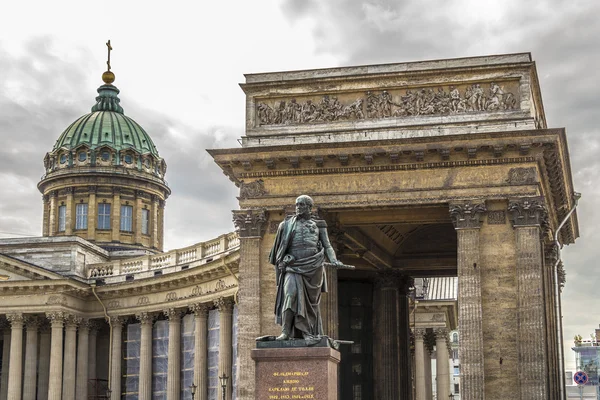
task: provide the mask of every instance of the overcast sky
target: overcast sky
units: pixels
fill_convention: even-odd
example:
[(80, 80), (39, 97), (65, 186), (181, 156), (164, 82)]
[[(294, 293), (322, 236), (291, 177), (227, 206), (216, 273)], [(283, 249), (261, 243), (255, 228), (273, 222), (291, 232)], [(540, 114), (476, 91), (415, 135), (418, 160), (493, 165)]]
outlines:
[(245, 73), (397, 62), (531, 51), (536, 62), (549, 127), (567, 127), (576, 190), (583, 194), (578, 211), (582, 238), (563, 252), (568, 280), (563, 299), (567, 367), (572, 367), (571, 342), (576, 333), (587, 338), (600, 323), (599, 275), (596, 263), (600, 260), (600, 212), (593, 206), (600, 204), (600, 125), (596, 115), (600, 105), (600, 2), (591, 0), (547, 1), (365, 1), (348, 0), (226, 1), (174, 1), (167, 7), (165, 1), (22, 1), (6, 3), (0, 16), (0, 138), (0, 237), (41, 235), (42, 202), (36, 186), (43, 172), (42, 160), (62, 131), (75, 119), (90, 111), (105, 67), (107, 38), (113, 43), (112, 64), (124, 111), (148, 131), (168, 165), (167, 179), (173, 192), (167, 203), (165, 240), (167, 249), (183, 247), (233, 230), (230, 210), (235, 209), (237, 190), (203, 149), (237, 147), (236, 139), (243, 135), (245, 98), (239, 86)]

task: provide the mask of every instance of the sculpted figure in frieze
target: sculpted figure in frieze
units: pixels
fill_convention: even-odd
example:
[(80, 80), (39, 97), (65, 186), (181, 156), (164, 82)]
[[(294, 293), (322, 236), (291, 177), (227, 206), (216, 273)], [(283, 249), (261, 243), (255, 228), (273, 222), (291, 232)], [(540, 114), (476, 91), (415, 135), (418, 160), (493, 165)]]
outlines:
[[(314, 218), (311, 213), (313, 201), (309, 196), (301, 195), (296, 199), (296, 213), (282, 222), (278, 228), (274, 244), (268, 259), (275, 267), (277, 287), (275, 310), (276, 321), (282, 328), (282, 333), (275, 340), (288, 340), (296, 338), (304, 339), (308, 341), (319, 341), (323, 334), (323, 330), (320, 309), (321, 292), (327, 292), (326, 274), (325, 267), (346, 268), (355, 268), (343, 264), (337, 258), (328, 238), (327, 225), (324, 220)], [(324, 262), (326, 257), (330, 263)]]
[(470, 112), (492, 112), (517, 109), (517, 100), (515, 95), (496, 82), (490, 82), (487, 92), (481, 83), (468, 84), (462, 93), (458, 87), (451, 85), (447, 87), (434, 87), (406, 89), (403, 95), (397, 92), (394, 94), (387, 90), (376, 93), (368, 90), (363, 96), (345, 104), (335, 96), (324, 95), (317, 103), (310, 99), (301, 102), (294, 98), (277, 102), (271, 106), (262, 102), (257, 103), (256, 112), (259, 125), (295, 124), (317, 123), (346, 120), (377, 119), (396, 117), (402, 117), (456, 114)]

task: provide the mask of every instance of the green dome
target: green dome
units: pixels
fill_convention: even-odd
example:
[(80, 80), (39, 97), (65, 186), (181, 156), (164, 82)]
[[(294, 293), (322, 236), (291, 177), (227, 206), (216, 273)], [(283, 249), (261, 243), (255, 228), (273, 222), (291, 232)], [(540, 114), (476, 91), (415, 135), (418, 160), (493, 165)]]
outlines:
[(53, 148), (53, 152), (62, 148), (73, 149), (85, 144), (91, 151), (101, 147), (110, 147), (118, 151), (131, 148), (141, 154), (151, 153), (158, 158), (158, 152), (150, 137), (138, 123), (123, 114), (123, 108), (119, 105), (120, 101), (118, 97), (119, 90), (111, 84), (105, 84), (98, 88), (99, 95), (96, 99), (97, 104), (92, 107), (92, 112), (77, 119), (61, 134)]

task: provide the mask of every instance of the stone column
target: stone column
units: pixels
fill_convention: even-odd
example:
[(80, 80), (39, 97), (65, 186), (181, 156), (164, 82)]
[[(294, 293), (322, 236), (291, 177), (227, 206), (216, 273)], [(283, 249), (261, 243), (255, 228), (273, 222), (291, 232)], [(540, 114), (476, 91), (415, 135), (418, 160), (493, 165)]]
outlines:
[(50, 351), (51, 341), (50, 326), (46, 320), (41, 322), (40, 330), (38, 371), (37, 384), (37, 400), (47, 400), (48, 396), (49, 373), (50, 363)]
[(90, 320), (89, 323), (90, 326), (89, 331), (89, 349), (88, 358), (89, 362), (88, 369), (88, 381), (97, 379), (96, 371), (97, 359), (96, 349), (97, 345), (97, 338), (99, 327), (98, 322), (94, 320)]
[(427, 390), (426, 389), (426, 377), (425, 379), (426, 371), (425, 356), (427, 352), (424, 345), (424, 337), (426, 333), (426, 330), (421, 328), (416, 328), (414, 333), (415, 337), (415, 380), (416, 400), (428, 400), (426, 397)]
[(97, 206), (96, 193), (97, 189), (96, 186), (88, 186), (89, 193), (88, 204), (88, 210), (87, 233), (87, 239), (91, 241), (95, 241), (95, 235), (97, 223)]
[(165, 200), (160, 200), (158, 204), (158, 229), (157, 244), (157, 248), (161, 251), (163, 250), (164, 230), (164, 214), (165, 204), (166, 204)]
[(3, 360), (9, 360), (10, 354), (11, 337), (10, 324), (5, 320), (1, 320), (1, 326), (3, 333), (3, 349), (2, 358), (3, 362), (2, 367), (0, 382), (0, 400), (6, 400), (8, 395), (8, 379), (9, 363)]
[(49, 193), (50, 199), (49, 222), (49, 227), (48, 231), (50, 236), (56, 236), (57, 226), (56, 220), (57, 216), (57, 206), (56, 208), (57, 201), (58, 191), (52, 191)]
[(436, 365), (437, 389), (436, 391), (438, 399), (448, 399), (450, 394), (450, 378), (448, 344), (448, 331), (444, 328), (439, 328), (435, 330), (436, 340)]
[(195, 314), (195, 332), (194, 375), (194, 384), (197, 385), (197, 389), (195, 399), (200, 400), (207, 400), (208, 396), (207, 358), (207, 339), (208, 327), (207, 323), (208, 313), (208, 305), (198, 303), (190, 306), (190, 310)]
[[(219, 337), (219, 367), (218, 365), (219, 376), (226, 374), (229, 378), (224, 399), (231, 400), (232, 398), (232, 321), (233, 301), (230, 299), (221, 298), (215, 301), (215, 305), (219, 311), (220, 322)], [(222, 389), (219, 384), (218, 397), (219, 399), (223, 398)]]
[(36, 394), (36, 388), (38, 360), (38, 331), (40, 324), (40, 320), (35, 317), (27, 317), (25, 321), (26, 327), (26, 337), (25, 360), (25, 364), (23, 392), (23, 400), (35, 400)]
[(141, 322), (140, 358), (139, 379), (139, 400), (151, 400), (152, 390), (152, 337), (153, 315), (147, 312), (143, 312), (135, 316)]
[(51, 321), (51, 344), (49, 369), (48, 400), (61, 400), (62, 390), (63, 355), (63, 338), (64, 316), (63, 312), (50, 312), (46, 314), (48, 319)]
[(8, 400), (21, 400), (22, 396), (23, 351), (23, 332), (24, 316), (20, 313), (15, 313), (6, 315), (7, 320), (11, 323), (11, 328), (10, 353), (8, 380)]
[[(339, 339), (338, 290), (338, 276), (337, 269), (333, 268), (328, 268), (326, 271), (327, 284), (328, 292), (323, 294), (321, 298), (321, 309), (324, 334), (332, 338)], [(329, 230), (329, 238), (332, 246), (338, 258), (343, 249), (344, 237), (344, 232), (334, 225)]]
[(402, 275), (390, 271), (378, 274), (375, 284), (374, 305), (375, 328), (374, 335), (374, 381), (375, 399), (397, 399), (400, 395), (400, 372), (402, 368), (399, 364), (400, 357), (399, 330), (400, 326), (398, 305), (401, 296), (400, 289), (406, 285)]
[(65, 328), (64, 361), (63, 381), (62, 390), (62, 400), (75, 400), (76, 372), (76, 358), (77, 336), (77, 328), (82, 319), (74, 315), (69, 315), (65, 320)]
[(424, 360), (425, 368), (425, 379), (426, 395), (426, 399), (428, 400), (433, 398), (432, 381), (432, 376), (431, 357), (432, 351), (425, 345), (425, 356)]
[(251, 357), (251, 351), (255, 346), (255, 339), (262, 334), (261, 321), (261, 308), (260, 301), (261, 293), (260, 286), (261, 274), (260, 270), (261, 256), (260, 249), (268, 215), (263, 211), (259, 210), (251, 211), (241, 211), (233, 211), (234, 222), (240, 237), (239, 292), (238, 325), (238, 368), (239, 372), (237, 386), (237, 399), (255, 399), (255, 364)]
[(79, 326), (79, 330), (77, 352), (76, 382), (75, 397), (77, 399), (87, 399), (88, 393), (88, 369), (89, 361), (88, 357), (89, 353), (89, 331), (90, 325), (88, 320), (83, 320)]
[(461, 400), (485, 400), (482, 313), (481, 276), (479, 258), (480, 258), (479, 231), (481, 224), (480, 216), (487, 211), (483, 203), (467, 203), (450, 205), (450, 213), (454, 226), (457, 231), (457, 261), (459, 294), (458, 299), (459, 329), (461, 336), (459, 344), (459, 356), (461, 364)]
[(543, 276), (543, 268), (542, 247), (540, 235), (540, 228), (547, 215), (546, 209), (541, 198), (525, 198), (509, 202), (509, 211), (512, 215), (516, 241), (517, 290), (518, 294), (517, 313), (518, 322), (517, 331), (517, 340), (519, 359), (518, 367), (520, 386), (520, 399), (535, 400), (548, 399), (548, 372), (546, 346), (546, 333)]
[(73, 191), (73, 187), (65, 187), (66, 195), (66, 199), (65, 206), (66, 204), (65, 222), (65, 235), (73, 235), (74, 219), (74, 208)]
[(559, 353), (558, 348), (559, 344), (557, 336), (555, 287), (554, 266), (557, 260), (557, 246), (553, 243), (548, 245), (544, 246), (544, 258), (545, 288), (547, 311), (546, 317), (547, 339), (547, 352), (549, 356), (548, 364), (549, 372), (549, 386), (550, 390), (549, 397), (550, 400), (558, 400), (560, 388), (559, 362), (558, 361)]
[(120, 197), (120, 188), (113, 188), (113, 197), (111, 215), (111, 235), (113, 241), (120, 241), (120, 208), (121, 204)]
[(399, 363), (400, 383), (400, 398), (410, 400), (412, 397), (412, 358), (410, 346), (410, 326), (409, 317), (410, 315), (408, 299), (410, 288), (414, 283), (413, 279), (407, 276), (402, 276), (400, 283), (398, 303), (398, 316), (399, 320), (398, 327)]
[(167, 388), (167, 399), (178, 399), (181, 395), (181, 322), (181, 311), (172, 308), (164, 311), (164, 313), (169, 318), (169, 331), (168, 354)]
[(121, 400), (121, 386), (122, 366), (121, 362), (122, 352), (122, 330), (124, 319), (119, 316), (111, 316), (110, 320), (112, 328), (111, 359), (110, 381), (109, 383), (111, 391), (111, 400)]

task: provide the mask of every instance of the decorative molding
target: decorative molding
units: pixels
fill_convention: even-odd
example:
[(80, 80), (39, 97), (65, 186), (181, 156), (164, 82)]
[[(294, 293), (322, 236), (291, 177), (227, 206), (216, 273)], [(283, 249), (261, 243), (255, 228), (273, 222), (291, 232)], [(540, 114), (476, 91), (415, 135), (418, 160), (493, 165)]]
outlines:
[(276, 234), (279, 226), (282, 221), (276, 220), (278, 221), (270, 221), (269, 226), (268, 232), (271, 234)]
[(436, 338), (444, 338), (447, 342), (449, 333), (448, 329), (444, 328), (435, 328), (434, 331)]
[(242, 199), (254, 198), (263, 196), (267, 194), (267, 192), (264, 187), (264, 182), (261, 178), (253, 182), (247, 183), (241, 180), (240, 187), (240, 191), (239, 198)]
[(449, 212), (455, 229), (472, 229), (481, 227), (481, 215), (487, 211), (485, 204), (483, 202), (479, 203), (475, 203), (468, 201), (461, 204), (451, 204)]
[(487, 216), (487, 223), (490, 225), (504, 225), (506, 222), (506, 214), (504, 210), (494, 210), (492, 211), (488, 211)]
[(425, 328), (415, 328), (413, 332), (414, 332), (414, 336), (416, 340), (423, 340), (427, 332)]
[(66, 305), (68, 301), (66, 296), (55, 295), (51, 295), (46, 302), (47, 305)]
[(397, 289), (403, 294), (407, 294), (409, 290), (413, 283), (413, 279), (409, 276), (395, 270), (385, 270), (376, 274), (375, 281), (375, 288), (379, 290), (392, 289)]
[(431, 87), (406, 89), (402, 94), (400, 90), (374, 92), (368, 91), (362, 96), (341, 102), (336, 96), (324, 95), (319, 100), (307, 99), (301, 103), (295, 98), (271, 102), (270, 106), (263, 101), (256, 104), (257, 125), (284, 125), (318, 123), (349, 120), (376, 119), (444, 115), (478, 112), (494, 112), (519, 109), (517, 96), (501, 85), (506, 84), (518, 93), (518, 81), (500, 83), (491, 82), (486, 90), (482, 87), (482, 83), (456, 86), (452, 85), (440, 85), (436, 90)]
[(82, 318), (76, 315), (72, 314), (65, 314), (64, 323), (66, 328), (77, 328), (80, 323), (81, 323), (82, 319)]
[(165, 297), (165, 302), (175, 301), (178, 300), (178, 296), (176, 292), (174, 291), (167, 293)]
[(547, 222), (548, 215), (547, 210), (542, 197), (535, 197), (533, 198), (522, 198), (509, 201), (508, 210), (512, 215), (513, 227), (526, 226), (548, 226), (548, 220)]
[(120, 302), (119, 300), (109, 300), (111, 301), (107, 302), (107, 308), (112, 309), (121, 307)]
[(148, 296), (140, 296), (137, 301), (137, 305), (141, 306), (146, 305), (150, 303)]
[(506, 182), (512, 185), (533, 184), (537, 183), (537, 176), (536, 169), (532, 167), (523, 168), (522, 166), (517, 168), (511, 168), (508, 173), (508, 178), (507, 176)]
[(29, 316), (25, 316), (24, 322), (27, 330), (36, 329), (36, 330), (40, 328), (43, 322), (38, 316), (28, 315)]
[(233, 210), (233, 221), (238, 231), (240, 238), (249, 237), (262, 237), (264, 233), (265, 223), (267, 220), (267, 212), (263, 209), (258, 210)]
[(117, 325), (121, 326), (125, 323), (126, 319), (125, 317), (121, 316), (111, 316), (109, 317), (111, 326), (113, 326)]

